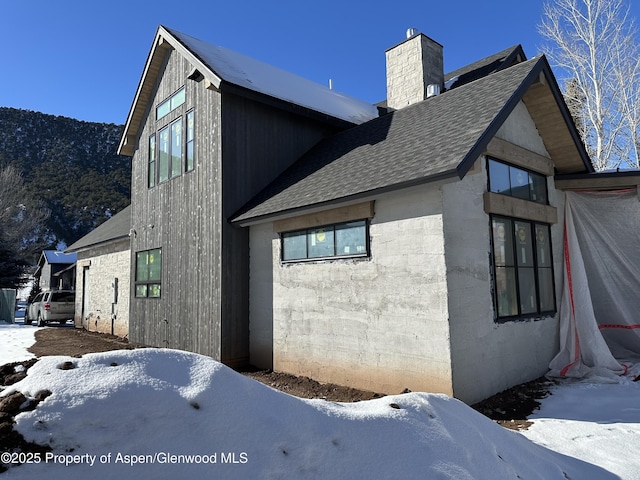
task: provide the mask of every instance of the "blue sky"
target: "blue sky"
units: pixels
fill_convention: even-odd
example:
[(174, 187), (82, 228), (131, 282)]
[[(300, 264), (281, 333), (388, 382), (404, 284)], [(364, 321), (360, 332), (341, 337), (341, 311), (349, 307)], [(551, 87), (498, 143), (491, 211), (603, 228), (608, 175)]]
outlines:
[(111, 0), (100, 2), (85, 0), (3, 0), (0, 5), (0, 106), (26, 109), (85, 120), (120, 124), (125, 123), (157, 26), (161, 24), (209, 42), (229, 48), (326, 85), (331, 77), (335, 89), (373, 103), (385, 98), (385, 50), (403, 40), (408, 27), (416, 28), (444, 46), (445, 70), (449, 71), (518, 43), (522, 44), (529, 59), (537, 54), (542, 41), (535, 29), (541, 18), (543, 0), (450, 0), (446, 2), (411, 0), (327, 0), (310, 2), (303, 0), (246, 0), (242, 1), (198, 0), (167, 1)]

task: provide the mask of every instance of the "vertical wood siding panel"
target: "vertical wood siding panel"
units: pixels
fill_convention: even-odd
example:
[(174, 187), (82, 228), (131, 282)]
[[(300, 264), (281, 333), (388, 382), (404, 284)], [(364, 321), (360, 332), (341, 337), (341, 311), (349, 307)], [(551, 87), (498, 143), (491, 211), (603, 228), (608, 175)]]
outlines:
[[(132, 342), (183, 349), (207, 355), (231, 364), (247, 362), (249, 355), (248, 293), (249, 265), (248, 230), (231, 227), (227, 218), (324, 136), (332, 132), (330, 127), (236, 96), (205, 89), (204, 83), (185, 79), (193, 67), (175, 51), (169, 51), (157, 88), (149, 107), (132, 164), (132, 224), (138, 235), (132, 241), (132, 270), (130, 320), (130, 338)], [(195, 139), (196, 165), (194, 171), (147, 189), (148, 135), (191, 109), (195, 109), (196, 132)], [(135, 299), (135, 252), (162, 247), (162, 299)], [(186, 103), (156, 123), (155, 106), (165, 99), (186, 84)]]
[[(220, 207), (214, 202), (217, 178), (218, 148), (216, 120), (219, 115), (219, 94), (205, 89), (204, 84), (186, 80), (191, 67), (184, 58), (172, 51), (169, 55), (140, 136), (139, 146), (133, 157), (132, 180), (133, 225), (138, 233), (133, 243), (131, 261), (135, 276), (135, 252), (162, 247), (162, 297), (158, 299), (136, 299), (132, 281), (130, 332), (132, 341), (150, 345), (183, 349), (220, 358), (219, 307), (213, 299), (219, 298), (219, 275), (216, 268), (219, 244), (215, 239), (220, 216), (216, 209)], [(183, 115), (191, 108), (195, 108), (196, 124), (196, 166), (195, 170), (148, 189), (147, 182), (148, 139), (151, 133)], [(155, 106), (167, 98), (183, 85), (187, 88), (186, 103), (159, 121), (155, 122)]]

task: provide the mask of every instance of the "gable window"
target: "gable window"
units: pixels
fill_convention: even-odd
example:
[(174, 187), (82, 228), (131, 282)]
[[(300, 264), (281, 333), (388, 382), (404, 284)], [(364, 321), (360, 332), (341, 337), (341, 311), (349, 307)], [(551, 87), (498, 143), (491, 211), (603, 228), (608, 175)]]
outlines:
[(368, 222), (363, 220), (349, 222), (282, 233), (281, 238), (282, 262), (341, 257), (361, 257), (369, 255), (368, 231)]
[(161, 295), (161, 280), (162, 260), (161, 249), (154, 249), (136, 253), (135, 295), (137, 298), (159, 298)]
[(538, 173), (531, 172), (524, 169), (489, 158), (488, 162), (489, 184), (489, 191), (546, 205), (548, 202), (548, 198), (546, 177)]
[[(180, 116), (172, 116), (173, 121), (158, 125), (158, 130), (151, 133), (149, 139), (148, 166), (148, 187), (150, 188), (174, 178), (181, 176), (183, 172), (193, 171), (195, 167), (195, 114), (193, 109)], [(162, 102), (156, 109), (158, 119), (162, 118), (185, 104), (185, 87), (183, 87), (168, 99)]]
[(556, 308), (550, 229), (550, 225), (531, 221), (491, 215), (494, 271), (495, 308), (498, 319), (548, 313), (554, 313)]
[(185, 87), (183, 87), (166, 100), (159, 104), (156, 109), (156, 121), (167, 115), (174, 110), (180, 106), (185, 103), (186, 96), (185, 95)]

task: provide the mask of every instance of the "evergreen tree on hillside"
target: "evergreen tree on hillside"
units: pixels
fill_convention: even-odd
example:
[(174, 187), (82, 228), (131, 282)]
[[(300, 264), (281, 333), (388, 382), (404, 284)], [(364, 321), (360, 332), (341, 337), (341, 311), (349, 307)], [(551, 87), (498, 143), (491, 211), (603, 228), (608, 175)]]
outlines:
[(111, 124), (86, 122), (24, 110), (0, 107), (0, 155), (12, 160), (12, 164), (22, 172), (25, 188), (33, 198), (41, 200), (50, 213), (40, 237), (51, 249), (61, 242), (70, 245), (121, 210), (130, 203), (131, 166), (129, 158), (116, 153), (123, 127)]

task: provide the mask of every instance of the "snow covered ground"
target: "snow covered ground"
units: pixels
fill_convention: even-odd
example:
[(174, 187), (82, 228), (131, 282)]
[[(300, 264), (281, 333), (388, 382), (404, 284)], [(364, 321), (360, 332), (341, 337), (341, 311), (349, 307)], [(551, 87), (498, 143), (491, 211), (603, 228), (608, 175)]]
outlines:
[[(209, 358), (176, 350), (142, 349), (91, 354), (79, 359), (67, 357), (45, 357), (30, 369), (26, 379), (0, 393), (5, 395), (16, 389), (31, 397), (44, 388), (54, 392), (34, 410), (16, 416), (16, 427), (28, 440), (52, 445), (53, 453), (30, 459), (36, 463), (8, 469), (0, 479), (179, 478), (269, 479), (274, 478), (318, 479), (499, 479), (640, 479), (640, 460), (633, 450), (640, 444), (640, 383), (566, 385), (557, 388), (543, 403), (529, 432), (519, 433), (503, 429), (462, 403), (442, 395), (411, 393), (351, 404), (298, 399), (247, 378)], [(33, 327), (0, 326), (0, 364), (29, 356), (25, 349), (33, 343)], [(75, 367), (66, 371), (57, 367), (67, 360)]]

